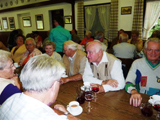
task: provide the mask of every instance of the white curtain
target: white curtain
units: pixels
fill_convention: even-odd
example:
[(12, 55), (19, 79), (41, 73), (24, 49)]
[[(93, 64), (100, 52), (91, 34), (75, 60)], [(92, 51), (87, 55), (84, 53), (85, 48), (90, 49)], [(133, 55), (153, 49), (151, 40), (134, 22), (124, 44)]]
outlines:
[(106, 39), (108, 35), (109, 37), (108, 33), (109, 35), (109, 30), (110, 16), (109, 18), (110, 14), (110, 4), (106, 5), (102, 5), (98, 6), (98, 10), (100, 22), (104, 30), (104, 35)]
[(91, 29), (93, 25), (93, 23), (95, 19), (96, 10), (96, 6), (88, 6), (90, 7), (85, 7), (85, 19), (86, 27), (86, 31)]
[(160, 15), (160, 2), (159, 1), (156, 1), (152, 2), (147, 2), (146, 9), (145, 18), (143, 34), (143, 38), (146, 39), (148, 38), (148, 34), (151, 29), (157, 21)]

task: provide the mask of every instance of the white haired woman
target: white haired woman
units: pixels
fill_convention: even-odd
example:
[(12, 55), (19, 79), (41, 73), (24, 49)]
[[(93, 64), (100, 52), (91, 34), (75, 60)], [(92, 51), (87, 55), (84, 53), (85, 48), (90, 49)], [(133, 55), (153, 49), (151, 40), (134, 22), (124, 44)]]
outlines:
[(21, 92), (20, 89), (21, 87), (19, 86), (21, 86), (19, 81), (17, 75), (14, 74), (14, 70), (16, 69), (14, 65), (13, 66), (12, 54), (9, 52), (2, 50), (0, 50), (0, 56), (1, 54), (0, 61), (0, 105), (8, 98), (12, 95), (16, 93), (20, 93)]
[(24, 52), (23, 55), (20, 60), (19, 64), (22, 66), (24, 66), (31, 57), (36, 56), (42, 54), (42, 52), (36, 48), (36, 44), (34, 40), (34, 39), (29, 37), (29, 38), (26, 39), (25, 44), (27, 51)]
[(62, 62), (62, 58), (60, 54), (56, 52), (55, 53), (56, 45), (54, 42), (48, 40), (44, 42), (43, 47), (46, 52), (46, 54), (53, 58), (54, 59), (58, 60), (58, 61)]
[(93, 41), (93, 38), (91, 38), (91, 33), (92, 35), (91, 31), (86, 31), (86, 37), (84, 38), (83, 39), (80, 44), (81, 45), (85, 45), (89, 42)]

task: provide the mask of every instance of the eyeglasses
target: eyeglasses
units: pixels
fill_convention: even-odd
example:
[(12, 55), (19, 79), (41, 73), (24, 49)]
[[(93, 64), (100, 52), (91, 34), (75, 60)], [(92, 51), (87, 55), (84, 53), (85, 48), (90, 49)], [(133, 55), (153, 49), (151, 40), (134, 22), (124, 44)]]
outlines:
[(27, 46), (32, 46), (34, 44), (24, 44)]

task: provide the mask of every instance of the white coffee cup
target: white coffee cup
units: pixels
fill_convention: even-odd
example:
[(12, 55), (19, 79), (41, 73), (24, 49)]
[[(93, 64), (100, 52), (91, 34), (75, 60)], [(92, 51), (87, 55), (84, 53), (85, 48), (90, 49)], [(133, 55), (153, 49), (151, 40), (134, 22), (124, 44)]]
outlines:
[(151, 97), (150, 95), (150, 100), (151, 98), (153, 102), (158, 101), (160, 101), (160, 96), (158, 95), (152, 95)]
[(90, 82), (85, 82), (83, 83), (85, 87), (90, 87)]
[(78, 110), (79, 106), (79, 102), (75, 101), (71, 101), (68, 106), (71, 112), (76, 112)]
[(14, 65), (16, 68), (19, 67), (18, 63), (14, 63)]

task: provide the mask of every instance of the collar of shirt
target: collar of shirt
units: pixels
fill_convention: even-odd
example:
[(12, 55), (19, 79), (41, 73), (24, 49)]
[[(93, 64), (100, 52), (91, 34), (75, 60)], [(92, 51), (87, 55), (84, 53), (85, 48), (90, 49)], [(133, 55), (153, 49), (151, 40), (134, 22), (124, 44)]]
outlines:
[(94, 62), (92, 63), (97, 67), (103, 62), (108, 62), (108, 57), (107, 59), (106, 53), (107, 52), (103, 51), (103, 55), (101, 60), (98, 65)]
[(69, 59), (72, 63), (74, 56), (75, 58), (75, 56), (77, 52), (75, 52), (75, 54), (71, 57), (69, 57)]

